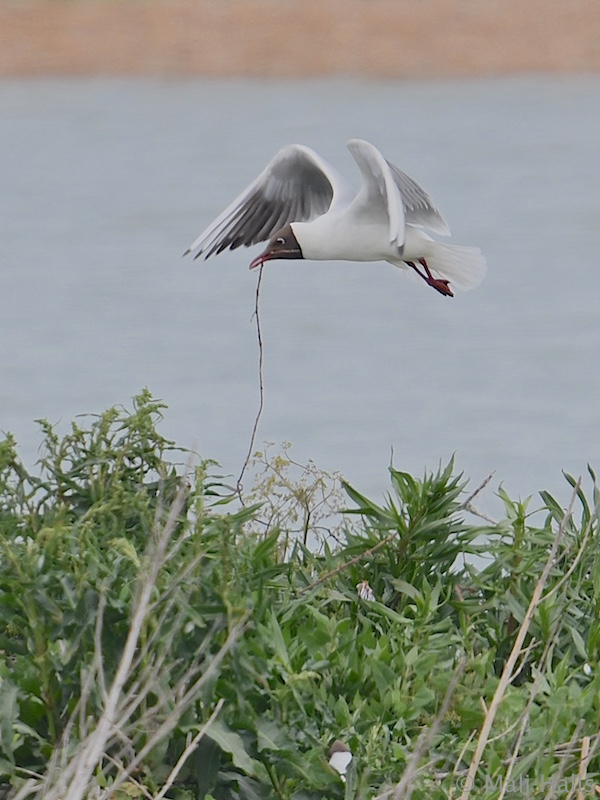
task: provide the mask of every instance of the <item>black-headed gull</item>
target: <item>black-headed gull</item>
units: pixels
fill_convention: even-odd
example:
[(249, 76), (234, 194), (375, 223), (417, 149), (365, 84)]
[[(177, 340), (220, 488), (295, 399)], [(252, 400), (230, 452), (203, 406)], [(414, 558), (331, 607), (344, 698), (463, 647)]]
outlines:
[(281, 149), (255, 180), (205, 229), (183, 255), (190, 253), (207, 258), (222, 251), (269, 240), (267, 248), (251, 262), (250, 268), (261, 266), (267, 261), (276, 259), (343, 260), (365, 262), (386, 261), (396, 266), (413, 270), (429, 285), (445, 296), (453, 296), (452, 288), (469, 289), (480, 283), (486, 271), (485, 259), (478, 248), (457, 246), (435, 241), (421, 229), (425, 227), (438, 234), (449, 235), (448, 225), (427, 194), (414, 180), (384, 158), (371, 143), (353, 138), (347, 145), (361, 172), (362, 184), (358, 192), (332, 167), (311, 148), (301, 145), (289, 145)]
[(360, 598), (369, 601), (375, 601), (376, 599), (368, 580), (363, 580), (356, 585), (357, 593)]
[(328, 762), (330, 767), (338, 772), (343, 781), (345, 781), (345, 776), (353, 757), (349, 747), (345, 743), (338, 739), (333, 742), (328, 752)]

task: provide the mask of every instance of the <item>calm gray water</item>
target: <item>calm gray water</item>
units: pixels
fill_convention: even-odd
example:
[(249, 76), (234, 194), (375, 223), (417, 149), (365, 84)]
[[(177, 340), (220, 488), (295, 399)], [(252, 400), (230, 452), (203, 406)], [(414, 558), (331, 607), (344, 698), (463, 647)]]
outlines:
[(488, 258), (488, 275), (481, 288), (449, 300), (387, 265), (279, 262), (265, 268), (261, 305), (265, 353), (266, 406), (257, 442), (290, 440), (296, 457), (342, 473), (363, 492), (385, 491), (392, 448), (396, 467), (421, 473), (456, 453), (457, 464), (475, 484), (496, 469), (492, 489), (502, 483), (511, 494), (524, 496), (546, 487), (568, 500), (562, 469), (581, 475), (589, 461), (600, 470), (600, 313), (600, 76), (560, 78), (541, 77), (491, 81), (380, 83), (345, 80), (298, 82), (77, 80), (0, 82), (0, 231), (2, 316), (0, 343), (0, 429), (16, 434), (25, 460), (34, 461), (39, 440), (34, 418), (45, 417), (65, 428), (74, 415), (125, 403), (145, 385), (169, 404), (162, 431), (237, 475), (246, 451), (258, 401), (256, 336), (252, 319), (256, 276), (246, 268), (255, 251), (237, 251), (203, 263), (181, 258), (180, 253), (286, 142), (311, 144), (350, 177), (359, 175), (344, 145), (350, 137), (365, 137), (426, 187), (450, 223), (454, 242), (481, 246)]

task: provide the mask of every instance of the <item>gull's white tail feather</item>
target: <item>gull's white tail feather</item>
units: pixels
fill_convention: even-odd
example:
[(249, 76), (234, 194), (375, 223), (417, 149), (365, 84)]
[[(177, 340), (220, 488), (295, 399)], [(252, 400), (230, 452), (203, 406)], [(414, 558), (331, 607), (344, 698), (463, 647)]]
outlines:
[(474, 247), (453, 245), (435, 242), (430, 245), (426, 258), (427, 263), (433, 275), (450, 281), (451, 287), (466, 290), (473, 288), (482, 281), (486, 273), (486, 259), (478, 248)]

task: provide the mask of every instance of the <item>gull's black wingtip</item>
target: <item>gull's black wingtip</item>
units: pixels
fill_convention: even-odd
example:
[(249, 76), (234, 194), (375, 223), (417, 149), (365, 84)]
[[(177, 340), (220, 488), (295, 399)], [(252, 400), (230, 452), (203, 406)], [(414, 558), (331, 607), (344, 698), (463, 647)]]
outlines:
[[(185, 257), (193, 252), (193, 248), (189, 248), (182, 254), (182, 258)], [(200, 249), (193, 258), (194, 258), (194, 260), (198, 259), (203, 254), (204, 250)]]

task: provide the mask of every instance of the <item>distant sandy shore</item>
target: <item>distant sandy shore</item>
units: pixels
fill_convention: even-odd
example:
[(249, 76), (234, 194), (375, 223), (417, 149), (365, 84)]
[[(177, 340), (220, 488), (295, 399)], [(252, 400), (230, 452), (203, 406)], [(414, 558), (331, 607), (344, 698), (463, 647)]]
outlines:
[(2, 0), (0, 11), (0, 76), (80, 75), (313, 77), (323, 75), (350, 75), (393, 78), (403, 77), (486, 76), (525, 72), (600, 72), (600, 0), (162, 0)]

